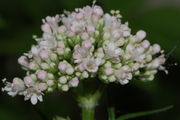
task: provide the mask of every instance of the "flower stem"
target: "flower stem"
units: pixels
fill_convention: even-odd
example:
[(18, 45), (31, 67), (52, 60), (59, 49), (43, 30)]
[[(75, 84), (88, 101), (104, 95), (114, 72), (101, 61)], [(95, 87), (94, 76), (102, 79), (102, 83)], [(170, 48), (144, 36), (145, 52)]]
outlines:
[(81, 107), (82, 109), (82, 120), (94, 120), (95, 112), (95, 108), (87, 109), (89, 108)]
[(100, 99), (102, 94), (102, 90), (100, 89), (98, 90), (94, 93), (89, 93), (85, 95), (79, 95), (77, 100), (82, 110), (82, 120), (95, 120), (95, 110), (99, 100)]

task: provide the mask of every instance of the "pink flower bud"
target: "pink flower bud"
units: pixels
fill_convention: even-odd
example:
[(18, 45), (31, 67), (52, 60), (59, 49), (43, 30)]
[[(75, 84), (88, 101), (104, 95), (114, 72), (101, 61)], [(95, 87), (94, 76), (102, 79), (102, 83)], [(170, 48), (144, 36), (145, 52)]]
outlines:
[(83, 13), (77, 13), (76, 15), (76, 19), (80, 20), (81, 19), (84, 17)]
[(60, 26), (58, 29), (59, 34), (60, 33), (64, 33), (66, 31), (66, 27), (64, 26)]
[(33, 85), (34, 83), (34, 82), (30, 76), (26, 76), (24, 79), (24, 82), (27, 87), (29, 87)]
[(38, 85), (38, 89), (41, 91), (43, 91), (47, 89), (47, 85), (44, 83), (39, 83)]
[(131, 51), (135, 50), (134, 49), (134, 46), (132, 44), (128, 44), (130, 45), (127, 45), (126, 50)]
[(38, 47), (36, 46), (32, 46), (31, 49), (32, 54), (34, 55), (38, 55), (39, 51)]
[(29, 64), (29, 68), (32, 70), (34, 70), (38, 69), (38, 65), (34, 62), (30, 62)]
[(13, 86), (17, 91), (21, 91), (25, 89), (24, 83), (21, 79), (16, 77), (16, 78), (13, 79)]
[(63, 55), (64, 53), (64, 49), (62, 48), (57, 48), (57, 52), (59, 55)]
[(125, 71), (130, 71), (130, 70), (129, 66), (126, 65), (121, 68)]
[(125, 31), (123, 34), (124, 37), (126, 37), (130, 36), (130, 32), (129, 31)]
[(118, 30), (114, 30), (112, 33), (113, 37), (117, 39), (121, 36), (119, 31)]
[(51, 28), (49, 24), (46, 23), (41, 26), (42, 31), (47, 33), (51, 33)]
[(67, 34), (68, 37), (72, 37), (76, 34), (74, 32), (70, 31), (68, 31)]
[(48, 86), (53, 86), (54, 85), (54, 81), (52, 80), (48, 80), (47, 83)]
[(64, 71), (65, 71), (66, 67), (67, 67), (66, 63), (62, 62), (60, 62), (58, 66), (59, 70)]
[(88, 39), (89, 37), (88, 33), (84, 32), (81, 34), (81, 38), (84, 40)]
[(103, 15), (103, 11), (101, 7), (97, 6), (95, 6), (94, 9), (94, 13), (99, 16)]
[(142, 30), (141, 30), (137, 32), (136, 35), (137, 39), (141, 41), (142, 40), (146, 37), (146, 32)]
[(28, 66), (28, 60), (26, 56), (21, 56), (18, 60), (18, 62), (19, 64), (24, 66)]
[(37, 70), (37, 77), (41, 80), (45, 80), (47, 77), (47, 72), (43, 70), (39, 70), (38, 72)]
[(153, 54), (155, 54), (159, 52), (160, 52), (161, 48), (158, 44), (154, 44), (152, 48), (153, 50)]
[(105, 71), (106, 76), (107, 75), (111, 75), (113, 73), (113, 69), (111, 68), (106, 68)]
[(46, 50), (41, 50), (39, 53), (40, 57), (43, 59), (47, 59), (49, 56), (49, 52)]
[(82, 46), (86, 48), (90, 48), (92, 44), (90, 40), (86, 40), (82, 42)]
[(67, 67), (66, 72), (68, 75), (72, 75), (74, 73), (74, 69), (71, 67)]
[(87, 28), (88, 33), (94, 33), (95, 31), (95, 27), (93, 26), (95, 25), (89, 24), (86, 26)]
[(141, 44), (143, 48), (147, 48), (151, 45), (150, 44), (148, 40), (144, 40)]
[(85, 69), (84, 64), (82, 63), (77, 66), (77, 67), (79, 71), (84, 71)]
[(62, 84), (65, 84), (67, 82), (67, 78), (64, 76), (63, 76), (59, 78), (59, 82)]
[(79, 81), (77, 77), (75, 77), (68, 83), (73, 87), (77, 87), (79, 83)]
[(93, 22), (97, 22), (99, 19), (100, 18), (96, 15), (92, 15), (92, 20)]
[(61, 48), (65, 48), (65, 45), (63, 41), (58, 41), (58, 47)]

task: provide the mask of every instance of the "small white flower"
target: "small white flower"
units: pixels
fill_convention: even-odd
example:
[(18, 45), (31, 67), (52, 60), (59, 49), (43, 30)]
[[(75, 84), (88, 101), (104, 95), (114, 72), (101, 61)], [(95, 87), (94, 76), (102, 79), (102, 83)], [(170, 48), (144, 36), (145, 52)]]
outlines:
[(24, 91), (25, 100), (29, 100), (30, 98), (30, 100), (33, 105), (37, 104), (38, 100), (41, 102), (43, 101), (42, 94), (43, 96), (43, 93), (39, 91), (38, 92), (38, 88), (36, 88), (36, 85), (35, 87), (26, 89), (25, 93)]
[(98, 68), (101, 63), (101, 59), (97, 58), (96, 59), (92, 58), (87, 58), (86, 60), (85, 58), (84, 65), (86, 70), (90, 72), (97, 72)]
[(123, 53), (121, 49), (117, 47), (118, 46), (114, 43), (116, 42), (109, 42), (107, 43), (103, 46), (105, 53), (106, 58), (110, 58), (119, 57), (119, 55), (121, 55)]

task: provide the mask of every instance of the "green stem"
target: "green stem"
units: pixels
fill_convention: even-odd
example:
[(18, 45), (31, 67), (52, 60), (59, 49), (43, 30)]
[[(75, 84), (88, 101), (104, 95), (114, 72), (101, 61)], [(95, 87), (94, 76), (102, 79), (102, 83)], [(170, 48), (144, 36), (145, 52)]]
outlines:
[(100, 99), (102, 94), (102, 90), (98, 90), (94, 93), (88, 93), (85, 95), (79, 95), (77, 99), (78, 102), (82, 110), (82, 120), (95, 120), (95, 110), (99, 100)]
[(90, 109), (86, 108), (87, 107), (82, 107), (82, 120), (94, 120), (95, 112), (95, 107)]

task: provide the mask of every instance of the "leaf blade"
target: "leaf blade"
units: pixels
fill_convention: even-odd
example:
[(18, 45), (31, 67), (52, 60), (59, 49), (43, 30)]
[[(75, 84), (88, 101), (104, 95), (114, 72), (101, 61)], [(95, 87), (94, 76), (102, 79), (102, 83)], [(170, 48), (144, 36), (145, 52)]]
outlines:
[(162, 112), (169, 110), (173, 108), (173, 105), (168, 106), (163, 108), (147, 111), (143, 112), (139, 112), (135, 113), (126, 114), (116, 119), (117, 120), (125, 120), (133, 118), (145, 116), (154, 114)]

